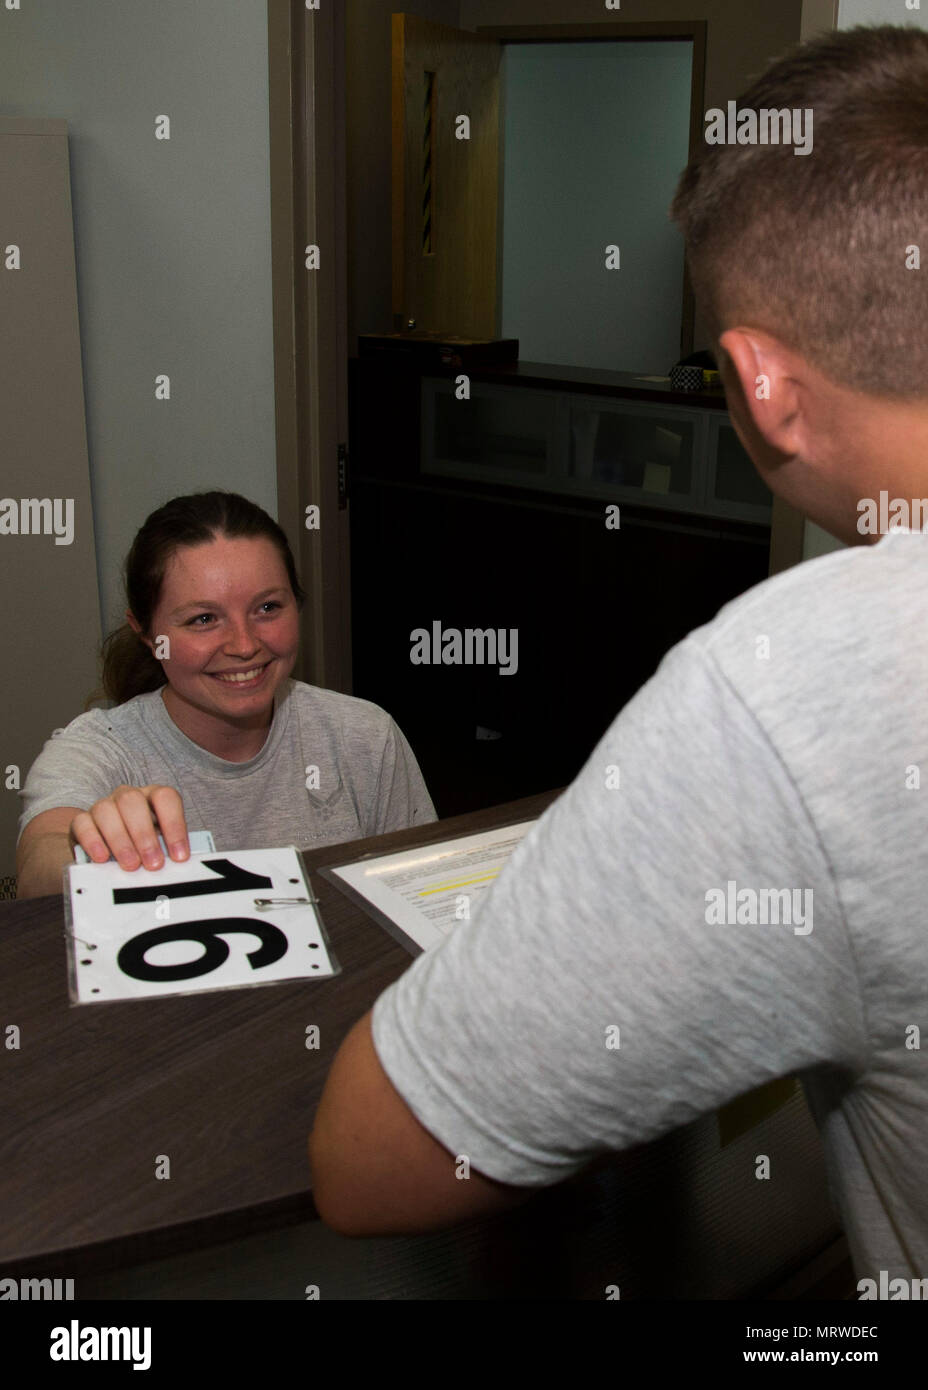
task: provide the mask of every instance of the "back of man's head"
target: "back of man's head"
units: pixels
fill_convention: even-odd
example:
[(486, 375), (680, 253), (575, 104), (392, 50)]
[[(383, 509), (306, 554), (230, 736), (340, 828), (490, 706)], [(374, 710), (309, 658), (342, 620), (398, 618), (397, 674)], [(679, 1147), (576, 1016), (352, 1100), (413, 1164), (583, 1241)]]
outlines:
[(885, 26), (836, 32), (796, 48), (775, 62), (736, 102), (737, 111), (811, 113), (812, 148), (801, 154), (792, 143), (709, 144), (703, 138), (681, 179), (671, 212), (683, 229), (695, 294), (715, 342), (727, 328), (749, 325), (769, 332), (835, 382), (854, 391), (890, 397), (928, 397), (928, 268), (917, 269), (920, 244), (928, 235), (928, 31)]

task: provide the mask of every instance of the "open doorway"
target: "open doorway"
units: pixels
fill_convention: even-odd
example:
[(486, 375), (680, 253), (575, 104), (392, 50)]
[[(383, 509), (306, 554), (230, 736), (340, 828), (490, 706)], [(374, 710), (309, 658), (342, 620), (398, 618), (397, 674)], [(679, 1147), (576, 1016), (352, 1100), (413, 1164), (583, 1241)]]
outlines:
[[(467, 32), (393, 15), (392, 228), (394, 335), (362, 335), (352, 427), (352, 563), (355, 693), (385, 707), (409, 736), (440, 814), (454, 814), (550, 789), (572, 779), (615, 714), (649, 677), (668, 648), (766, 575), (770, 532), (762, 498), (709, 496), (716, 481), (743, 473), (725, 428), (724, 398), (683, 403), (668, 390), (620, 381), (623, 371), (665, 373), (693, 344), (693, 305), (683, 266), (683, 244), (666, 213), (676, 179), (703, 127), (704, 24), (559, 26)], [(411, 633), (440, 629), (517, 634), (518, 658), (508, 668), (411, 662)], [(443, 364), (438, 339), (520, 339), (517, 362)], [(622, 535), (606, 530), (603, 513), (622, 495)], [(617, 274), (606, 267), (612, 245), (625, 257)], [(617, 94), (607, 118), (597, 112), (612, 90)], [(578, 83), (588, 99), (568, 109)]]
[[(520, 337), (520, 355), (528, 360), (620, 370), (661, 370), (692, 349), (693, 303), (684, 267), (682, 239), (666, 216), (675, 181), (702, 129), (706, 26), (704, 22), (496, 27), (470, 32), (395, 13), (392, 31), (393, 318), (395, 331), (494, 338)], [(606, 247), (625, 253), (625, 273), (613, 274), (604, 295)]]

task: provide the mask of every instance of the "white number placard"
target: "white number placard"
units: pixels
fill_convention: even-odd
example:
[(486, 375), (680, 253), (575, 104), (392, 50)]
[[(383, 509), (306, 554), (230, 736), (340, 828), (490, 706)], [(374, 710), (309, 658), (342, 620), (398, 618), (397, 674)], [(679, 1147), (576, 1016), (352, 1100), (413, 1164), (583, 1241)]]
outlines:
[(70, 994), (76, 1004), (254, 986), (287, 980), (328, 978), (340, 969), (330, 953), (298, 852), (293, 847), (195, 854), (181, 864), (168, 859), (161, 870), (124, 871), (116, 862), (69, 866), (68, 933)]

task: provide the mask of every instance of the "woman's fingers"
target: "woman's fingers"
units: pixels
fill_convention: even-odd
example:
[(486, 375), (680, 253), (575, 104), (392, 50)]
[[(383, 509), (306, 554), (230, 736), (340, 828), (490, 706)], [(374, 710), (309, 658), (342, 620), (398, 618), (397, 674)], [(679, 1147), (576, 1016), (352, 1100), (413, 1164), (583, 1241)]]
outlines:
[(114, 856), (123, 868), (134, 871), (143, 861), (147, 867), (153, 869), (163, 867), (163, 856), (158, 843), (150, 805), (143, 791), (139, 787), (122, 786), (91, 808), (91, 812), (102, 835), (109, 845)]
[(143, 865), (150, 870), (162, 868), (165, 861), (158, 839), (159, 826), (172, 858), (180, 860), (189, 858), (189, 844), (181, 797), (175, 788), (152, 784), (146, 787), (121, 786), (94, 804), (89, 811), (76, 814), (71, 824), (71, 834), (94, 862), (105, 862), (112, 854), (122, 868), (132, 871)]
[(90, 811), (82, 811), (75, 815), (69, 828), (70, 837), (83, 848), (93, 862), (106, 862), (110, 857), (111, 851), (95, 822)]
[(179, 860), (188, 859), (190, 852), (188, 834), (181, 796), (175, 788), (161, 785), (152, 785), (142, 789), (154, 811), (159, 829), (172, 859)]

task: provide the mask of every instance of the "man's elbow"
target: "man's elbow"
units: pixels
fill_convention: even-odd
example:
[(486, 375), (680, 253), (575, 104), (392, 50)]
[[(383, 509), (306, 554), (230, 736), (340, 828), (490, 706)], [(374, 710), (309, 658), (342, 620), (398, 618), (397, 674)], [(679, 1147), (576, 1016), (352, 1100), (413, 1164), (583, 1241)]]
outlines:
[(358, 1224), (352, 1217), (351, 1208), (344, 1209), (337, 1201), (333, 1202), (328, 1193), (322, 1194), (314, 1187), (313, 1196), (317, 1214), (325, 1226), (339, 1236), (352, 1238), (369, 1237), (380, 1233)]
[(351, 1183), (344, 1181), (344, 1168), (328, 1159), (315, 1131), (310, 1135), (308, 1146), (313, 1198), (317, 1213), (326, 1226), (341, 1236), (358, 1237), (379, 1234), (358, 1220), (359, 1206), (356, 1196), (351, 1190)]
[[(309, 1138), (309, 1151), (313, 1199), (320, 1219), (336, 1233), (345, 1237), (414, 1236), (444, 1231), (478, 1218), (497, 1216), (512, 1207), (525, 1204), (535, 1195), (538, 1189), (501, 1184), (471, 1170), (467, 1183), (451, 1179), (435, 1181), (435, 1174), (394, 1171), (388, 1186), (380, 1173), (374, 1182), (346, 1167), (344, 1160), (328, 1156), (315, 1131)], [(454, 1158), (449, 1154), (449, 1172), (453, 1172)]]

